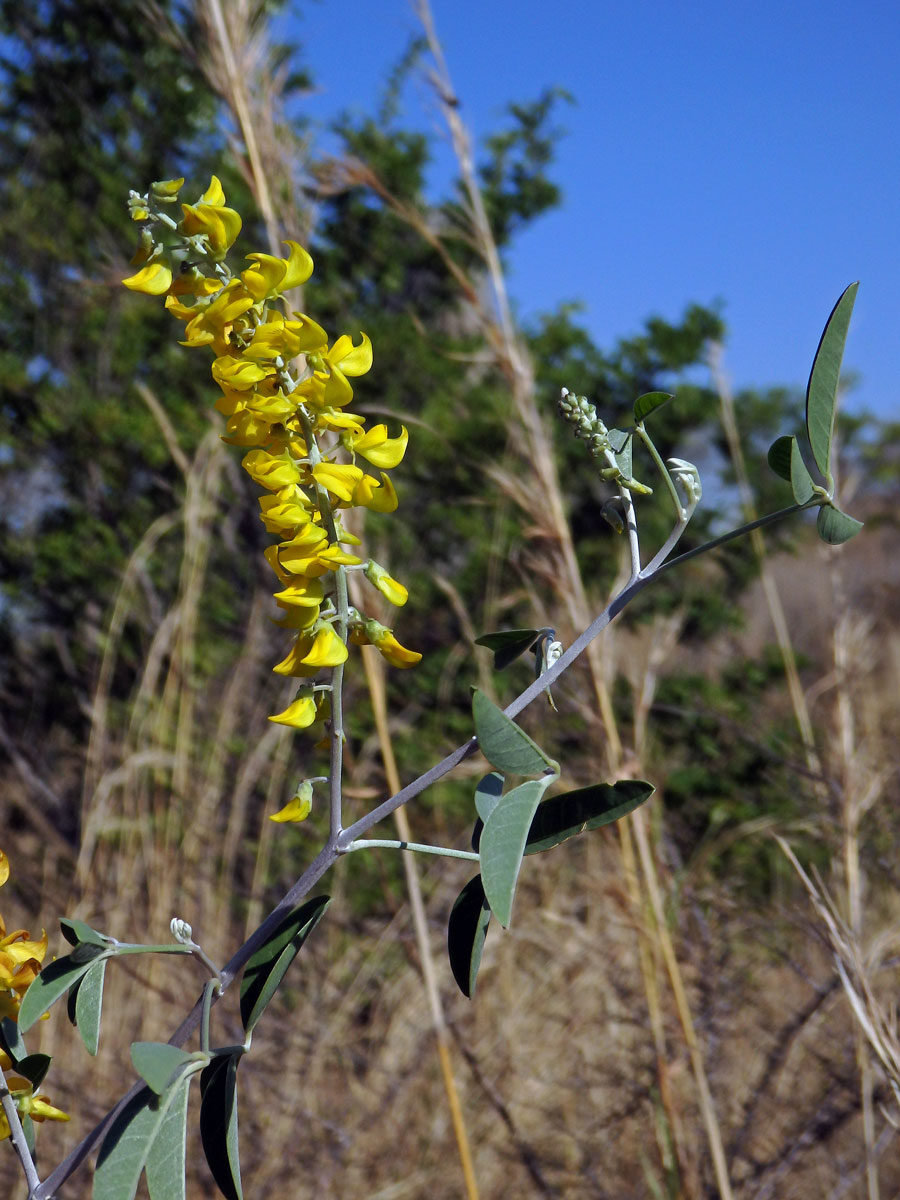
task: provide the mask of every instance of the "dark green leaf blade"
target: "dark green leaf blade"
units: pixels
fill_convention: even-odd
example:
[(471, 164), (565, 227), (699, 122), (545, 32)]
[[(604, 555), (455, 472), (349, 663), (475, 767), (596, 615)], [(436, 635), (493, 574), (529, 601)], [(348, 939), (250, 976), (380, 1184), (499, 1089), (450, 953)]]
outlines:
[(473, 697), (473, 714), (477, 738), (482, 752), (491, 764), (500, 770), (522, 775), (535, 775), (550, 769), (558, 770), (557, 764), (545, 754), (527, 734), (508, 717), (481, 690), (475, 689)]
[(806, 418), (808, 436), (814, 459), (820, 471), (828, 478), (830, 471), (830, 455), (840, 371), (851, 316), (859, 284), (855, 282), (846, 288), (832, 310), (821, 337), (812, 368), (807, 389)]
[(774, 472), (787, 482), (791, 482), (791, 470), (792, 448), (796, 442), (796, 438), (785, 435), (778, 438), (771, 446), (768, 451), (767, 460), (770, 467)]
[(310, 900), (287, 915), (267, 942), (250, 958), (243, 974), (240, 991), (241, 1018), (245, 1031), (250, 1032), (275, 993), (292, 961), (330, 904), (330, 897), (323, 895)]
[(15, 1069), (18, 1074), (29, 1080), (35, 1091), (39, 1088), (48, 1071), (52, 1061), (51, 1056), (40, 1053), (35, 1053), (15, 1061)]
[(460, 989), (466, 997), (471, 998), (474, 993), (486, 935), (491, 917), (491, 911), (485, 896), (480, 873), (468, 882), (457, 897), (450, 914), (448, 926), (448, 953), (452, 973)]
[(213, 1059), (201, 1074), (201, 1094), (200, 1131), (204, 1152), (215, 1182), (227, 1200), (243, 1200), (238, 1147), (238, 1117), (236, 1095), (237, 1056), (222, 1055)]
[(863, 527), (863, 523), (853, 518), (831, 505), (824, 505), (819, 508), (817, 519), (817, 528), (820, 538), (829, 545), (840, 545), (857, 535)]
[(18, 1019), (20, 1030), (24, 1033), (72, 986), (89, 970), (92, 964), (91, 960), (76, 963), (70, 955), (62, 957), (47, 965), (33, 982), (25, 994), (19, 1010)]
[(551, 849), (564, 841), (585, 831), (615, 822), (644, 803), (655, 791), (653, 784), (638, 780), (625, 780), (612, 784), (597, 784), (551, 797), (538, 806), (527, 837), (525, 854), (529, 855)]
[(75, 1021), (85, 1047), (90, 1055), (95, 1056), (98, 1048), (103, 998), (103, 989), (107, 959), (103, 958), (93, 964), (77, 985), (75, 1004)]
[(81, 943), (94, 945), (103, 948), (110, 944), (110, 939), (95, 930), (84, 922), (77, 919), (63, 918), (60, 922), (61, 931), (63, 935), (70, 944), (75, 946)]
[(673, 394), (666, 393), (661, 391), (654, 391), (642, 395), (634, 402), (634, 420), (636, 424), (644, 421), (647, 416), (674, 398)]
[(500, 670), (504, 668), (530, 649), (540, 631), (536, 629), (518, 629), (485, 634), (475, 639), (475, 645), (483, 646), (493, 651), (495, 669)]
[(27, 1057), (27, 1050), (18, 1025), (15, 1021), (8, 1017), (3, 1017), (0, 1021), (0, 1049), (4, 1050), (14, 1062)]
[(185, 1151), (188, 1099), (190, 1080), (189, 1074), (173, 1088), (172, 1096), (166, 1098), (166, 1109), (164, 1117), (151, 1144), (146, 1158), (145, 1171), (150, 1200), (185, 1200)]
[(511, 790), (503, 797), (486, 822), (481, 836), (480, 853), (483, 887), (490, 909), (505, 928), (509, 926), (518, 876), (529, 830), (538, 805), (545, 789), (553, 780), (549, 777), (528, 781)]
[(131, 1045), (131, 1058), (136, 1071), (154, 1092), (161, 1095), (167, 1091), (179, 1071), (195, 1058), (191, 1053), (166, 1043), (144, 1042), (136, 1042)]

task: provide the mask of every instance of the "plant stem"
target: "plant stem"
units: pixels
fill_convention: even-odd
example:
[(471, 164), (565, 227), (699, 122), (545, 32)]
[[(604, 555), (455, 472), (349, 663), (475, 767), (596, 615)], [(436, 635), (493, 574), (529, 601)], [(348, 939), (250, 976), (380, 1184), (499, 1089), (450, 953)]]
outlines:
[(635, 433), (640, 439), (650, 455), (662, 476), (671, 497), (674, 503), (679, 520), (684, 521), (684, 510), (681, 499), (675, 486), (670, 473), (653, 442), (642, 423), (638, 423), (635, 428)]
[(480, 862), (480, 856), (477, 852), (456, 850), (451, 848), (429, 845), (393, 839), (378, 839), (366, 840), (358, 839), (339, 851), (345, 853), (362, 849), (381, 848), (391, 848), (466, 860)]
[(2, 1070), (0, 1070), (0, 1103), (10, 1129), (10, 1138), (19, 1157), (29, 1190), (29, 1196), (33, 1195), (40, 1183), (35, 1164), (29, 1149), (16, 1105), (10, 1093)]
[(213, 993), (218, 985), (217, 980), (211, 979), (206, 982), (203, 989), (200, 1034), (200, 1048), (205, 1052), (209, 1052), (209, 1041), (210, 1013)]

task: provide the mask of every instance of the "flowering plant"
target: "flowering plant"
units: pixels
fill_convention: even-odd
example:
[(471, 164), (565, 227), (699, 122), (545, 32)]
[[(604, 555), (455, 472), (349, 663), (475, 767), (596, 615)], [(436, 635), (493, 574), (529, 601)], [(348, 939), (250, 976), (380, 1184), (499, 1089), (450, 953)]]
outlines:
[[(793, 487), (794, 503), (678, 556), (672, 556), (702, 497), (698, 468), (680, 457), (662, 461), (646, 425), (672, 396), (658, 391), (639, 396), (623, 428), (608, 428), (588, 399), (563, 391), (557, 407), (614, 493), (602, 513), (627, 539), (631, 573), (619, 593), (567, 649), (549, 629), (504, 630), (481, 636), (500, 670), (525, 650), (535, 653), (535, 680), (503, 710), (477, 689), (472, 702), (474, 735), (424, 774), (344, 828), (341, 779), (344, 742), (342, 683), (350, 645), (373, 645), (390, 665), (409, 668), (422, 658), (350, 600), (350, 574), (357, 571), (391, 603), (402, 607), (408, 592), (382, 565), (357, 553), (361, 541), (349, 526), (354, 508), (394, 513), (399, 500), (388, 472), (402, 464), (409, 433), (367, 423), (352, 407), (353, 384), (374, 365), (371, 341), (342, 335), (332, 342), (318, 322), (286, 301), (312, 276), (312, 259), (297, 242), (287, 242), (287, 256), (253, 252), (235, 275), (226, 260), (242, 226), (215, 177), (199, 199), (173, 215), (184, 180), (164, 180), (128, 200), (141, 240), (126, 287), (158, 298), (184, 326), (183, 345), (210, 349), (225, 441), (244, 450), (243, 468), (263, 490), (259, 517), (277, 541), (264, 552), (277, 581), (278, 622), (294, 639), (274, 671), (299, 681), (294, 700), (269, 720), (301, 730), (321, 725), (331, 757), (328, 776), (305, 778), (274, 820), (300, 822), (310, 814), (315, 782), (328, 782), (329, 830), (325, 844), (269, 916), (221, 969), (206, 956), (185, 920), (172, 919), (172, 942), (155, 946), (120, 942), (75, 919), (61, 922), (72, 951), (38, 972), (48, 945), (0, 928), (0, 1006), (5, 1004), (1, 1068), (18, 1071), (3, 1090), (3, 1115), (28, 1180), (30, 1200), (49, 1200), (95, 1144), (101, 1143), (93, 1193), (96, 1200), (131, 1200), (144, 1173), (152, 1200), (184, 1196), (186, 1114), (191, 1080), (200, 1076), (200, 1132), (212, 1176), (228, 1200), (242, 1197), (238, 1144), (236, 1076), (257, 1024), (331, 900), (309, 893), (341, 855), (388, 847), (475, 863), (478, 872), (464, 885), (449, 916), (447, 953), (459, 989), (472, 996), (491, 922), (509, 927), (523, 858), (631, 814), (653, 794), (652, 784), (629, 778), (553, 794), (561, 768), (512, 718), (549, 688), (611, 620), (647, 585), (673, 566), (760, 526), (815, 506), (822, 540), (837, 545), (861, 527), (835, 506), (831, 454), (839, 369), (857, 285), (845, 290), (828, 320), (810, 376), (806, 425), (815, 477), (793, 436), (778, 439), (769, 451), (769, 465)], [(130, 1056), (140, 1081), (47, 1179), (39, 1180), (28, 1136), (30, 1120), (68, 1119), (35, 1092), (43, 1056), (26, 1055), (22, 1036), (63, 995), (88, 1051), (97, 1053), (105, 967), (112, 958), (144, 953), (194, 954), (211, 972), (202, 995), (169, 1043), (135, 1042)], [(370, 830), (478, 750), (490, 766), (474, 790), (471, 849), (364, 837)], [(634, 503), (653, 489), (635, 476), (635, 451), (645, 454), (675, 508), (671, 531), (645, 562)], [(212, 1004), (239, 978), (242, 1043), (215, 1046), (210, 1031)], [(181, 1048), (199, 1028), (198, 1049)], [(9, 872), (0, 852), (0, 885)], [(377, 479), (358, 460), (377, 468)]]

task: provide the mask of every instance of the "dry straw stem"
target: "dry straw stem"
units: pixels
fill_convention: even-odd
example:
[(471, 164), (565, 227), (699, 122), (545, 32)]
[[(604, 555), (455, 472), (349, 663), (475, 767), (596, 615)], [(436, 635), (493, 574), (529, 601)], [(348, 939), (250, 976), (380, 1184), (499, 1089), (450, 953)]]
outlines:
[[(776, 835), (777, 843), (796, 871), (809, 895), (831, 949), (836, 970), (858, 1025), (883, 1068), (896, 1100), (900, 1105), (900, 1042), (895, 1014), (887, 1012), (877, 997), (872, 981), (872, 963), (882, 961), (887, 945), (876, 946), (868, 956), (863, 953), (858, 939), (841, 916), (820, 879), (813, 881), (800, 864), (787, 842)], [(895, 937), (890, 949), (897, 949)]]

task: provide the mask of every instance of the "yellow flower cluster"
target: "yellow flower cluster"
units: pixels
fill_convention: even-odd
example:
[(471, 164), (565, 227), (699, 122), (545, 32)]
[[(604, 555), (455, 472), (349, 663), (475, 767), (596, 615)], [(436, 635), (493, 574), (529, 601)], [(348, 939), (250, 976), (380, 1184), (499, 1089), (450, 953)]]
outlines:
[[(38, 974), (48, 946), (47, 935), (43, 931), (41, 941), (32, 941), (27, 930), (21, 929), (8, 933), (3, 918), (0, 913), (0, 1017), (16, 1021), (22, 997)], [(45, 1095), (34, 1095), (31, 1081), (14, 1074), (7, 1074), (13, 1067), (12, 1061), (4, 1051), (0, 1049), (0, 1069), (3, 1073), (6, 1085), (21, 1115), (40, 1122), (47, 1120), (69, 1121), (69, 1116), (51, 1105)], [(9, 879), (9, 860), (4, 851), (0, 850), (0, 887)], [(10, 1128), (6, 1116), (0, 1108), (0, 1140), (10, 1137)]]
[[(248, 449), (241, 465), (267, 493), (259, 500), (264, 528), (281, 539), (265, 555), (280, 584), (274, 598), (284, 614), (278, 624), (296, 632), (290, 652), (273, 670), (287, 676), (310, 678), (347, 660), (347, 643), (374, 644), (393, 666), (412, 667), (422, 656), (401, 646), (391, 630), (351, 608), (340, 602), (336, 575), (344, 568), (358, 568), (393, 605), (405, 604), (408, 591), (374, 561), (365, 562), (349, 549), (360, 541), (341, 526), (340, 511), (358, 506), (381, 512), (394, 512), (399, 501), (387, 471), (401, 463), (407, 446), (407, 430), (392, 438), (383, 423), (367, 429), (364, 418), (347, 410), (354, 396), (350, 380), (366, 374), (373, 364), (371, 340), (363, 333), (358, 344), (345, 334), (330, 344), (323, 328), (303, 312), (286, 315), (277, 305), (286, 293), (308, 281), (314, 267), (309, 254), (296, 242), (287, 242), (286, 258), (258, 252), (247, 256), (248, 268), (233, 276), (224, 259), (242, 227), (239, 215), (227, 206), (221, 184), (215, 177), (196, 204), (182, 204), (180, 221), (165, 210), (176, 202), (183, 179), (153, 184), (146, 195), (130, 195), (131, 216), (142, 224), (140, 247), (132, 263), (140, 269), (122, 282), (132, 290), (165, 297), (166, 308), (185, 324), (183, 345), (209, 348), (214, 356), (211, 374), (223, 393), (215, 406), (227, 419), (224, 441)], [(287, 710), (269, 719), (303, 729), (322, 712), (322, 691), (305, 688)], [(378, 479), (357, 463), (360, 458), (378, 469)]]

